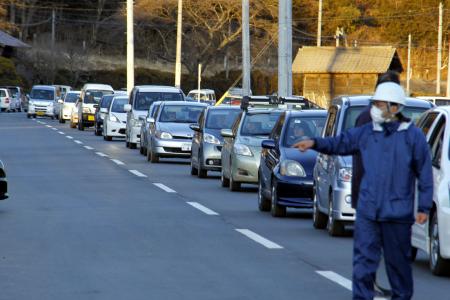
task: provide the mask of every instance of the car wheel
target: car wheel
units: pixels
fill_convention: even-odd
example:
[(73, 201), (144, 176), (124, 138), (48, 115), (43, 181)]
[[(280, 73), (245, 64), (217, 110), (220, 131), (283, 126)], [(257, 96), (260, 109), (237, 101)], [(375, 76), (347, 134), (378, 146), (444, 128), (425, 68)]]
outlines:
[(260, 174), (259, 178), (258, 189), (258, 206), (259, 210), (264, 212), (269, 211), (270, 211), (271, 206), (270, 199), (264, 196), (263, 189), (262, 178)]
[(62, 119), (60, 116), (59, 121), (59, 123), (64, 123), (63, 117)]
[(53, 116), (51, 116), (51, 120), (54, 120), (56, 118)]
[(330, 193), (329, 200), (328, 218), (327, 225), (327, 230), (330, 236), (343, 236), (345, 233), (345, 228), (342, 222), (335, 220), (333, 213), (333, 198), (332, 193)]
[(198, 175), (198, 169), (196, 168), (195, 167), (193, 163), (192, 159), (191, 157), (190, 166), (190, 173), (193, 177), (194, 176)]
[(102, 133), (98, 127), (98, 125), (95, 126), (94, 134), (97, 136), (101, 136), (102, 134)]
[(240, 182), (236, 182), (233, 178), (232, 174), (230, 174), (229, 183), (229, 187), (230, 191), (239, 191), (241, 188), (241, 184)]
[[(207, 176), (207, 170), (203, 169), (202, 166), (203, 157), (201, 152), (199, 152), (198, 157), (198, 177), (201, 178), (206, 178)], [(192, 162), (192, 159), (191, 160)]]
[(70, 128), (71, 128), (75, 129), (76, 128), (76, 124), (71, 121), (70, 124)]
[(321, 212), (318, 206), (319, 205), (317, 195), (317, 194), (314, 190), (313, 207), (313, 224), (314, 228), (319, 229), (325, 229), (327, 225), (327, 216)]
[(106, 137), (106, 141), (112, 141), (112, 136), (104, 136)]
[(84, 131), (84, 129), (83, 122), (79, 122), (78, 125), (78, 130), (83, 131)]
[(448, 275), (450, 272), (450, 260), (445, 259), (441, 257), (440, 250), (440, 239), (439, 234), (438, 217), (436, 212), (432, 219), (430, 226), (430, 268), (433, 274), (439, 276)]
[(222, 166), (221, 177), (221, 186), (224, 187), (228, 187), (230, 183), (229, 179), (225, 177), (223, 169), (223, 168)]
[(416, 259), (418, 251), (418, 248), (414, 247), (415, 246), (412, 246), (411, 251), (411, 262), (414, 262)]
[(27, 114), (27, 118), (30, 119), (31, 117), (31, 115)]
[(286, 207), (278, 205), (278, 199), (276, 183), (272, 183), (271, 200), (271, 215), (274, 217), (285, 217), (286, 215)]
[(130, 141), (129, 146), (129, 148), (132, 149), (137, 149), (137, 144), (135, 143), (131, 143)]
[(149, 152), (150, 162), (153, 163), (157, 163), (159, 162), (159, 158), (156, 153), (154, 153), (151, 149)]
[(126, 148), (130, 148), (130, 144), (127, 140), (125, 144), (126, 146)]

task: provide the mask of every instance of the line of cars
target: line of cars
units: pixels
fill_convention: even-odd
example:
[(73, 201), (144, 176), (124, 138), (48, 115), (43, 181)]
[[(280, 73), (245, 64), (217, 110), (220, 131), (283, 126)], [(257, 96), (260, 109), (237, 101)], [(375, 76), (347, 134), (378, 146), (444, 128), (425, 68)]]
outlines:
[[(331, 236), (345, 235), (348, 228), (355, 220), (355, 212), (351, 205), (351, 190), (352, 164), (351, 157), (325, 155), (312, 151), (301, 153), (290, 146), (305, 138), (335, 136), (354, 126), (357, 116), (370, 105), (370, 96), (342, 96), (333, 100), (328, 111), (313, 109), (288, 109), (279, 102), (254, 107), (227, 105), (214, 106), (191, 101), (179, 88), (160, 86), (136, 86), (129, 97), (109, 90), (101, 95), (93, 93), (85, 85), (77, 102), (90, 95), (94, 96), (94, 104), (88, 109), (78, 102), (72, 109), (81, 121), (87, 122), (83, 126), (94, 126), (94, 133), (109, 141), (114, 137), (123, 137), (127, 147), (133, 149), (139, 145), (140, 153), (154, 164), (165, 158), (190, 158), (190, 174), (203, 178), (210, 172), (220, 172), (221, 185), (233, 191), (239, 190), (242, 184), (258, 185), (257, 204), (259, 211), (270, 211), (273, 217), (285, 217), (288, 208), (308, 209), (313, 213), (312, 224), (316, 229), (326, 229)], [(450, 268), (450, 178), (448, 173), (450, 169), (450, 107), (433, 108), (434, 104), (424, 100), (408, 98), (403, 114), (417, 122), (427, 136), (433, 156), (433, 168), (436, 190), (433, 209), (428, 223), (422, 226), (414, 225), (412, 242), (415, 249), (420, 249), (429, 254), (432, 273), (439, 275), (446, 274)], [(71, 123), (75, 122), (72, 112)]]

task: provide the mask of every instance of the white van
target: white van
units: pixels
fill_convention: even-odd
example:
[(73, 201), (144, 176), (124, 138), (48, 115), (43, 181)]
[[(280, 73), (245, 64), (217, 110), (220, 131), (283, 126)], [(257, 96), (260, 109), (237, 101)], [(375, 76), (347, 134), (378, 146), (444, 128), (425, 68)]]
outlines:
[(188, 93), (187, 97), (195, 100), (199, 102), (206, 103), (211, 105), (215, 105), (216, 101), (216, 98), (215, 91), (211, 89), (199, 89), (201, 90), (195, 89), (197, 90), (192, 90)]
[(0, 91), (0, 108), (2, 112), (5, 111), (10, 111), (11, 109), (12, 99), (7, 88), (1, 88)]
[(56, 89), (54, 86), (36, 85), (32, 89), (29, 95), (29, 99), (27, 115), (28, 118), (39, 116), (46, 116), (54, 119), (55, 115), (54, 114), (54, 105), (57, 100)]
[(124, 108), (127, 113), (126, 140), (126, 145), (128, 148), (135, 149), (140, 141), (140, 132), (142, 124), (152, 103), (156, 101), (184, 101), (185, 99), (184, 95), (181, 89), (169, 86), (158, 86), (149, 85), (145, 86), (135, 86), (131, 92), (129, 99), (129, 103)]
[(95, 115), (96, 109), (95, 107), (99, 102), (103, 95), (114, 94), (114, 89), (110, 85), (100, 84), (85, 84), (82, 89), (79, 101), (77, 102), (78, 120), (78, 129), (82, 131), (87, 127), (92, 127), (95, 123)]

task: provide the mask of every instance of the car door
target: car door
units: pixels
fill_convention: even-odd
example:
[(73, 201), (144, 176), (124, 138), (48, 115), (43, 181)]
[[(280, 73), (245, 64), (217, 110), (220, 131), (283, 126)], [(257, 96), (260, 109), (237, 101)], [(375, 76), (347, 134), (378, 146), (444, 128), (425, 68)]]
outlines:
[(278, 120), (271, 133), (269, 138), (275, 142), (276, 148), (274, 149), (262, 149), (261, 154), (261, 172), (260, 176), (263, 176), (264, 187), (268, 188), (272, 184), (271, 180), (272, 180), (273, 169), (278, 165), (280, 156), (280, 150), (278, 144), (280, 140), (281, 134), (286, 117), (286, 113), (283, 113)]
[(234, 142), (239, 130), (240, 125), (241, 121), (243, 118), (243, 113), (241, 113), (236, 119), (231, 129), (234, 135), (234, 138), (225, 137), (224, 140), (224, 144), (222, 149), (221, 156), (223, 172), (226, 176), (230, 176), (230, 169), (229, 171), (230, 163), (230, 157), (234, 146)]
[[(436, 143), (438, 136), (439, 129), (437, 125), (440, 119), (439, 112), (435, 111), (432, 111), (425, 114), (418, 122), (418, 126), (423, 132), (427, 139), (428, 145), (429, 143), (431, 153), (433, 159), (433, 148)], [(428, 246), (428, 227), (428, 223), (423, 224), (419, 224), (415, 223), (413, 226), (412, 235), (412, 243), (414, 247), (419, 248), (427, 252), (429, 251)], [(433, 165), (433, 177), (435, 177), (435, 168)], [(416, 200), (416, 207), (415, 211), (417, 211), (417, 198)], [(434, 181), (434, 188), (436, 188), (436, 184)], [(415, 196), (417, 197), (417, 191)]]
[(199, 165), (199, 153), (203, 139), (204, 122), (205, 118), (206, 111), (204, 110), (200, 115), (198, 120), (198, 124), (200, 128), (200, 130), (198, 131), (194, 131), (193, 136), (191, 150), (192, 155), (191, 159), (192, 159), (194, 165)]
[[(319, 153), (317, 157), (315, 177), (316, 190), (317, 196), (318, 194), (319, 206), (320, 208), (324, 208), (328, 206), (328, 195), (329, 187), (331, 183), (330, 179), (333, 174), (330, 174), (330, 167), (332, 164), (333, 156)], [(332, 137), (334, 134), (336, 129), (339, 110), (339, 106), (333, 105), (329, 110), (327, 119), (326, 124), (324, 128), (323, 137)]]

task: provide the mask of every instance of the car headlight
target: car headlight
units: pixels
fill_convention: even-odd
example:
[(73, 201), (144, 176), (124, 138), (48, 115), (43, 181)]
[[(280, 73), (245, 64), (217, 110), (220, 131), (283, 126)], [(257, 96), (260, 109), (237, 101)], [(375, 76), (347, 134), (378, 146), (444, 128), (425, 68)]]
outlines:
[(211, 134), (205, 133), (204, 136), (204, 142), (212, 144), (216, 144), (218, 145), (220, 144), (220, 140), (218, 138)]
[(234, 147), (234, 152), (239, 155), (246, 156), (253, 156), (253, 154), (249, 147), (243, 144), (235, 144)]
[(303, 167), (299, 162), (291, 160), (285, 160), (281, 162), (280, 169), (280, 174), (283, 176), (302, 177), (306, 177), (306, 173)]
[(352, 178), (352, 169), (350, 168), (340, 168), (339, 171), (338, 177), (340, 181), (346, 182), (350, 182)]
[(114, 115), (110, 115), (109, 119), (111, 120), (109, 121), (116, 122), (120, 122), (120, 120)]
[(90, 113), (90, 109), (88, 107), (84, 107), (83, 109), (83, 113)]
[(157, 131), (156, 134), (157, 137), (161, 139), (171, 139), (173, 138), (171, 134), (167, 132), (161, 131)]
[(139, 119), (136, 119), (132, 118), (130, 122), (131, 126), (134, 127), (141, 127), (143, 123), (143, 121)]
[(54, 103), (52, 102), (51, 102), (46, 106), (51, 107), (53, 107)]

